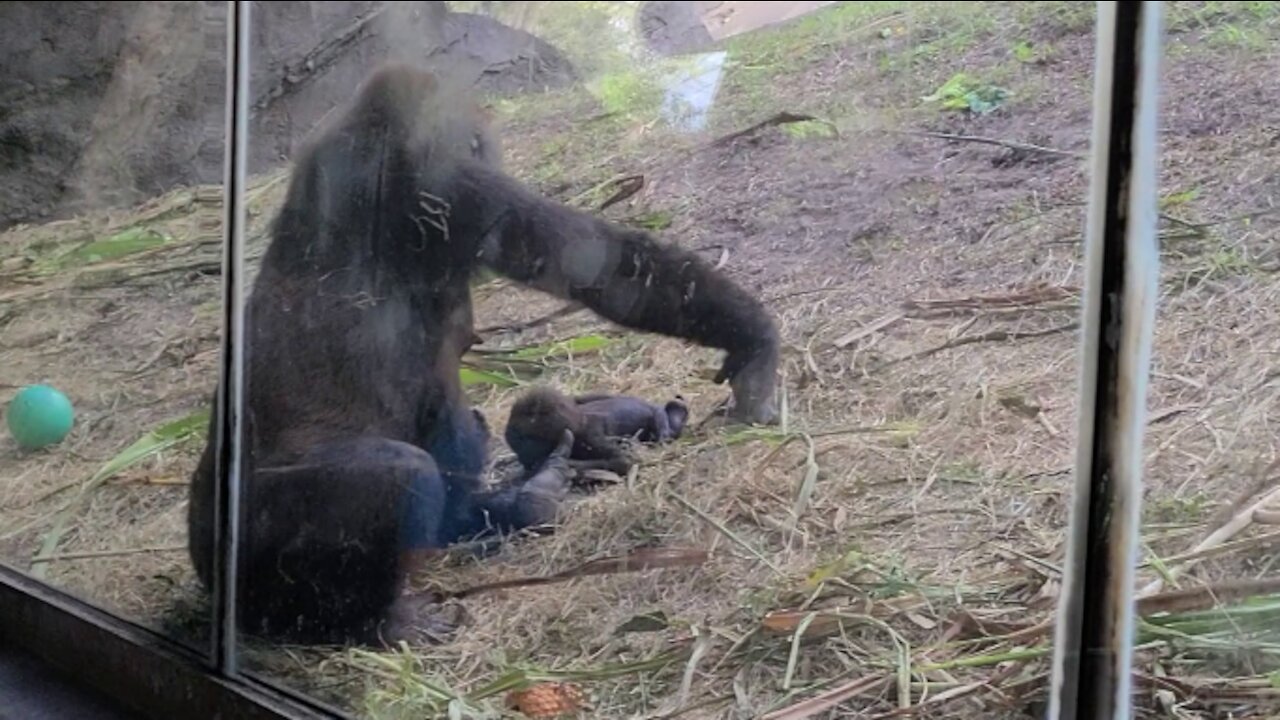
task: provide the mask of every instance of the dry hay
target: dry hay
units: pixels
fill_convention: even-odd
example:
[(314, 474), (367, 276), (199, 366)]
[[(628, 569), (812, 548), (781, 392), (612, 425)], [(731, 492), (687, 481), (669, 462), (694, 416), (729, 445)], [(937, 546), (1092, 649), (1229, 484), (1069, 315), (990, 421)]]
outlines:
[[(471, 619), (449, 643), (394, 653), (250, 647), (250, 664), (324, 698), (376, 709), (379, 717), (420, 717), (460, 696), (493, 710), (509, 688), (537, 679), (582, 681), (596, 717), (756, 717), (818, 698), (870, 717), (1015, 717), (1043, 700), (1047, 630), (1058, 586), (1076, 423), (1077, 297), (1085, 176), (1071, 154), (1034, 162), (1005, 148), (845, 126), (839, 139), (795, 145), (773, 130), (678, 158), (633, 155), (603, 178), (644, 172), (647, 189), (605, 213), (620, 219), (650, 210), (674, 211), (666, 237), (690, 247), (724, 247), (725, 270), (767, 298), (785, 337), (786, 425), (762, 430), (702, 426), (671, 446), (648, 450), (635, 476), (573, 502), (554, 536), (517, 540), (489, 560), (441, 560), (416, 588), (456, 590), (519, 576), (555, 574), (589, 560), (650, 546), (709, 550), (701, 566), (601, 576), (479, 594), (460, 601)], [(1277, 410), (1277, 216), (1265, 213), (1280, 186), (1263, 105), (1238, 108), (1232, 135), (1201, 132), (1207, 118), (1193, 109), (1214, 81), (1265, 91), (1266, 60), (1220, 56), (1172, 64), (1167, 80), (1182, 101), (1169, 106), (1162, 181), (1175, 190), (1193, 181), (1213, 202), (1167, 203), (1162, 224), (1164, 264), (1150, 400), (1143, 582), (1170, 576), (1183, 588), (1210, 587), (1212, 595), (1155, 594), (1142, 609), (1184, 613), (1145, 628), (1136, 684), (1144, 707), (1181, 703), (1188, 718), (1227, 708), (1274, 708), (1275, 636), (1243, 614), (1196, 616), (1194, 610), (1233, 600), (1233, 582), (1273, 578), (1275, 533), (1265, 512), (1215, 547), (1187, 552), (1277, 479), (1271, 414)], [(27, 456), (2, 445), (0, 556), (25, 568), (74, 490), (109, 458), (147, 431), (202, 407), (213, 384), (217, 343), (218, 245), (201, 242), (201, 231), (218, 213), (217, 195), (183, 190), (134, 213), (11, 230), (0, 238), (3, 395), (34, 378), (50, 381), (76, 399), (80, 423), (62, 448)], [(98, 488), (72, 516), (47, 568), (50, 580), (130, 618), (157, 625), (194, 590), (184, 544), (185, 486), (195, 445), (185, 444), (135, 466)], [(579, 311), (521, 331), (491, 333), (482, 348), (501, 350), (601, 334), (610, 345), (533, 363), (538, 382), (663, 399), (678, 391), (701, 419), (727, 392), (707, 380), (718, 354), (669, 339), (628, 335)], [(970, 119), (958, 134), (1026, 138), (1025, 116), (1056, 128), (1050, 145), (1078, 153), (1087, 141), (1088, 35), (1061, 41), (1072, 61), (1046, 68), (1060, 91), (1010, 115)], [(95, 278), (80, 272), (39, 275), (21, 259), (140, 224), (176, 238)], [(497, 280), (476, 288), (478, 326), (509, 326), (547, 316), (563, 304)], [(284, 183), (273, 176), (254, 189), (251, 254), (258, 251)], [(499, 428), (519, 388), (472, 386), (477, 404)], [(835, 57), (850, 86), (865, 81), (867, 102), (887, 92)], [(567, 194), (583, 200), (604, 183), (588, 176)], [(517, 155), (516, 171), (534, 175), (535, 154)], [(821, 716), (822, 708), (801, 705), (785, 718)], [(1275, 602), (1253, 611), (1274, 625)]]

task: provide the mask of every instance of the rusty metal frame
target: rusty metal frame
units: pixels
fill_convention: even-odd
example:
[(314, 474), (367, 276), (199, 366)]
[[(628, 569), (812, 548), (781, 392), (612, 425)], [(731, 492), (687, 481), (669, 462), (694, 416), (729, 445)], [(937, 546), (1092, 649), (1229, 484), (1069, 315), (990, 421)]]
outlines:
[(1131, 717), (1131, 682), (1134, 627), (1134, 591), (1142, 491), (1142, 468), (1147, 389), (1158, 286), (1157, 199), (1157, 112), (1162, 34), (1162, 2), (1098, 2), (1090, 200), (1085, 242), (1085, 282), (1080, 353), (1079, 414), (1075, 484), (1053, 657), (1049, 720), (1105, 720)]

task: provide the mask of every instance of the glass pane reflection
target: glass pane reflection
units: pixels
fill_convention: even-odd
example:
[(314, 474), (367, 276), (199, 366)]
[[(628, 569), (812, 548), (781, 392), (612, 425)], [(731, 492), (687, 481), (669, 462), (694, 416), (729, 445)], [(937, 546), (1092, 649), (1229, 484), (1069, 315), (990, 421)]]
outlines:
[[(1075, 431), (1079, 242), (1088, 182), (1093, 16), (1091, 3), (449, 3), (386, 5), (263, 4), (255, 15), (245, 667), (369, 718), (480, 714), (537, 702), (589, 703), (591, 717), (766, 717), (807, 700), (877, 717), (915, 703), (940, 716), (1016, 717), (1041, 701)], [(544, 431), (548, 445), (508, 434), (513, 409), (537, 386), (575, 395), (624, 394), (654, 406), (645, 418), (680, 425), (675, 397), (689, 410), (678, 438), (632, 444), (624, 472), (616, 466), (577, 471), (561, 503), (560, 486), (539, 472), (487, 515), (457, 511), (439, 477), (525, 478), (543, 465), (557, 438), (557, 415), (528, 415), (526, 430)], [(467, 124), (461, 95), (373, 122), (351, 120), (376, 68), (389, 61), (432, 70), (440, 89), (407, 83), (398, 101), (464, 89), (481, 104), (502, 140)], [(560, 504), (553, 532), (470, 542), (476, 522)], [(385, 638), (397, 619), (411, 641), (403, 649), (303, 642), (285, 631), (358, 630)], [(702, 259), (695, 263), (636, 260), (639, 232)], [(707, 421), (728, 398), (764, 426)], [(558, 275), (580, 286), (589, 312), (554, 295)], [(668, 566), (632, 571), (585, 562), (620, 557)], [(624, 401), (603, 408), (610, 421), (648, 406)], [(739, 383), (716, 384), (727, 346)], [(493, 588), (491, 583), (559, 574), (557, 582)]]
[[(1273, 149), (1279, 137), (1267, 106), (1275, 87), (1263, 69), (1274, 65), (1280, 29), (1280, 6), (1275, 3), (1169, 3), (1168, 36), (1160, 110), (1162, 289), (1157, 315), (1146, 446), (1146, 490), (1138, 586), (1139, 610), (1135, 684), (1145, 703), (1162, 712), (1191, 716), (1272, 717), (1276, 712), (1274, 690), (1280, 669), (1276, 647), (1279, 582), (1274, 522), (1278, 509), (1276, 447), (1270, 417), (1277, 407), (1274, 355), (1277, 344), (1275, 311), (1277, 219), (1273, 203), (1280, 180)], [(1216, 108), (1220, 97), (1232, 97), (1229, 107)]]
[(220, 281), (226, 66), (226, 3), (6, 3), (0, 6), (0, 105), (0, 399), (7, 419), (0, 443), (0, 560), (106, 609), (204, 648), (209, 618), (193, 581), (186, 541), (186, 481), (205, 431), (208, 378), (217, 374), (222, 292)]

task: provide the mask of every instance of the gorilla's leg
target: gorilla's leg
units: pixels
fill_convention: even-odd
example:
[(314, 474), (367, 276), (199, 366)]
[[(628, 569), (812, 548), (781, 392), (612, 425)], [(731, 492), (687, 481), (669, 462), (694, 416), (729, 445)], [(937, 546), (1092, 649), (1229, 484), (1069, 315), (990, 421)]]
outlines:
[(493, 527), (505, 531), (517, 530), (538, 525), (549, 524), (555, 520), (559, 507), (568, 494), (573, 470), (569, 459), (574, 446), (574, 437), (571, 431), (565, 430), (560, 442), (537, 470), (518, 482), (478, 498)]
[(248, 488), (244, 544), (241, 551), (240, 611), (243, 629), (251, 633), (308, 641), (373, 643), (386, 629), (380, 627), (401, 590), (406, 550), (444, 547), (447, 523), (447, 485), (433, 458), (419, 447), (383, 438), (365, 437), (319, 443), (292, 464), (256, 468)]

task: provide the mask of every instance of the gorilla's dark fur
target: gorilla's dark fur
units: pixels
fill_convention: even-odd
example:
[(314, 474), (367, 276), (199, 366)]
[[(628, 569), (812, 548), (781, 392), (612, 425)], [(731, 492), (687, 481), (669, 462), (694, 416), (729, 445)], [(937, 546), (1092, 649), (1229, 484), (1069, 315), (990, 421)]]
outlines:
[[(246, 452), (237, 611), (244, 631), (303, 642), (380, 642), (401, 591), (408, 551), (436, 548), (491, 528), (507, 531), (551, 520), (565, 472), (542, 473), (540, 481), (488, 490), (482, 481), (488, 432), (463, 395), (459, 378), (460, 356), (474, 338), (469, 280), (482, 265), (533, 288), (582, 303), (609, 320), (640, 331), (670, 335), (728, 351), (718, 380), (731, 382), (737, 419), (772, 423), (779, 342), (774, 323), (759, 302), (691, 253), (655, 241), (652, 237), (539, 197), (501, 170), (498, 145), (474, 102), (446, 91), (433, 75), (397, 64), (377, 70), (300, 150), (246, 313)], [(189, 518), (191, 555), (200, 579), (209, 586), (214, 545), (214, 450), (210, 446), (193, 477)]]

